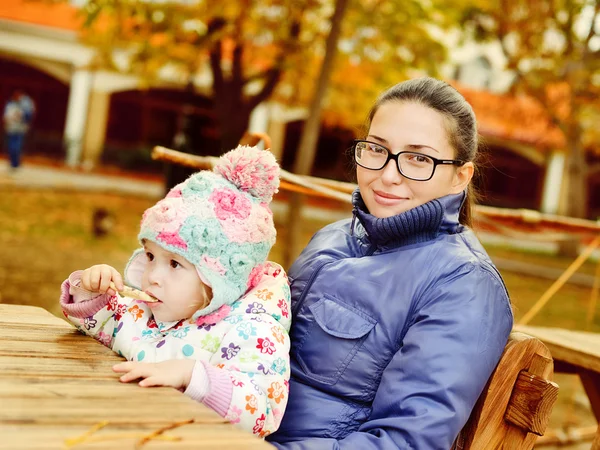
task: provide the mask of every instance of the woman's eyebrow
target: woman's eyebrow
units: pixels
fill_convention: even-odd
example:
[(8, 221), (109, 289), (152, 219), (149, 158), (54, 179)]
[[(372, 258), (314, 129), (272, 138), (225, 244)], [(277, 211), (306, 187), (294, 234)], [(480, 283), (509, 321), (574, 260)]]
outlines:
[(389, 142), (385, 139), (381, 137), (374, 135), (370, 134), (366, 137), (369, 138), (373, 138), (381, 142), (387, 144), (385, 145), (389, 145)]
[(406, 146), (409, 148), (415, 150), (417, 150), (425, 148), (430, 149), (436, 152), (437, 153), (439, 153), (439, 151), (433, 147), (427, 145), (419, 144), (411, 144)]
[[(417, 150), (425, 148), (431, 149), (437, 153), (439, 153), (439, 151), (433, 147), (427, 145), (421, 144), (409, 144), (404, 147), (411, 150)], [(376, 135), (369, 134), (367, 137), (370, 138), (374, 138), (374, 139), (383, 143), (389, 146), (389, 142), (385, 139)]]

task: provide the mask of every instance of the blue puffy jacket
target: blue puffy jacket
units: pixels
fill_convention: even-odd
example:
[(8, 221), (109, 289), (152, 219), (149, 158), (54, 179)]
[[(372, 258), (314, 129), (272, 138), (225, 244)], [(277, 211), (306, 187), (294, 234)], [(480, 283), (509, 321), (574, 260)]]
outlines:
[(292, 290), (291, 368), (290, 395), (287, 410), (279, 430), (267, 439), (282, 449), (315, 449), (384, 450), (389, 449), (448, 450), (469, 416), (470, 412), (501, 355), (512, 327), (513, 319), (509, 298), (501, 277), (472, 231), (457, 222), (464, 193), (434, 200), (394, 217), (382, 219), (369, 215), (357, 190), (353, 195), (355, 223), (346, 220), (329, 225), (317, 233), (289, 271)]

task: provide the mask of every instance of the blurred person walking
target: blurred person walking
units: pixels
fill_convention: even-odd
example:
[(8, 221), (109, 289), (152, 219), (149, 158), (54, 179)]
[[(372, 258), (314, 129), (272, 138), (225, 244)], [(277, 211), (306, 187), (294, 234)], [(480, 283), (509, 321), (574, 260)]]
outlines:
[(10, 161), (10, 166), (13, 171), (20, 167), (21, 161), (21, 156), (25, 137), (29, 129), (35, 113), (35, 105), (32, 99), (22, 91), (16, 90), (13, 94), (4, 109), (3, 120), (5, 135), (5, 146), (9, 155)]

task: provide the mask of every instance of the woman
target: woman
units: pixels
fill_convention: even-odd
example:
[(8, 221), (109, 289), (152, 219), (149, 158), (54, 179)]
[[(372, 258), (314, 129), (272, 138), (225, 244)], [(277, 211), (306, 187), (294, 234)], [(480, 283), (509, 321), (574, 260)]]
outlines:
[(331, 224), (317, 233), (290, 270), (293, 311), (290, 394), (288, 407), (279, 430), (267, 439), (282, 449), (419, 449), (450, 449), (501, 355), (513, 324), (509, 297), (499, 273), (469, 227), (471, 218), (470, 186), (478, 144), (476, 120), (471, 107), (455, 89), (443, 82), (428, 77), (398, 84), (382, 94), (369, 115), (368, 135), (353, 145), (359, 189), (353, 193), (353, 219)]

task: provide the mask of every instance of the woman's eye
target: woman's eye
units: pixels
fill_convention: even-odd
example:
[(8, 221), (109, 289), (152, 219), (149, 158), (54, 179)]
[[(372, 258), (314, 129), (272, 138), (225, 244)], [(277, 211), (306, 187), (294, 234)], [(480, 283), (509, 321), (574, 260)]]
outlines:
[(413, 162), (418, 163), (423, 163), (423, 164), (432, 162), (431, 161), (431, 159), (426, 156), (418, 154), (411, 154), (409, 159)]
[(369, 145), (368, 148), (371, 152), (379, 154), (385, 154), (386, 152), (387, 151), (383, 148), (379, 146), (375, 145)]
[(173, 260), (170, 260), (170, 266), (175, 269), (179, 267), (180, 267), (180, 265), (177, 261)]
[(146, 252), (146, 254), (148, 261), (153, 261), (154, 257), (154, 255), (150, 252)]

